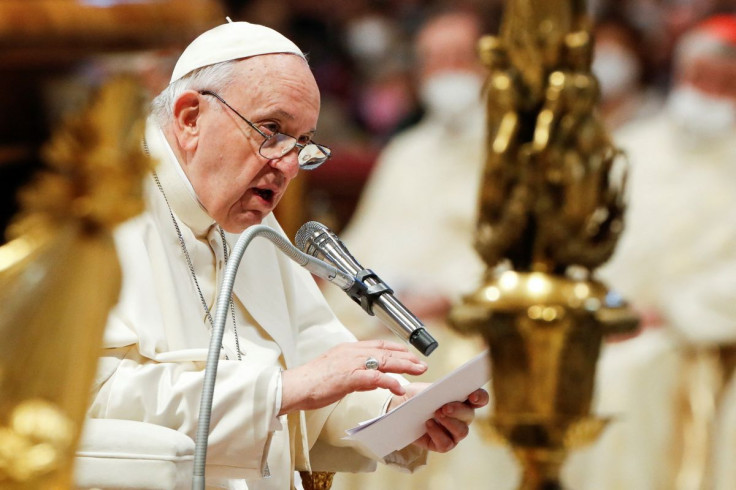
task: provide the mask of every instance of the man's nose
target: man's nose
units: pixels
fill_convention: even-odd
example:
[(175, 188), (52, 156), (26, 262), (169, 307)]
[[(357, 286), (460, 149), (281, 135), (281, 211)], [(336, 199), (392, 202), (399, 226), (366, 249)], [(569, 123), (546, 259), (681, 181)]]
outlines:
[(287, 176), (295, 176), (298, 172), (299, 168), (298, 155), (299, 150), (296, 146), (278, 158), (269, 159), (269, 165), (274, 168), (282, 172)]

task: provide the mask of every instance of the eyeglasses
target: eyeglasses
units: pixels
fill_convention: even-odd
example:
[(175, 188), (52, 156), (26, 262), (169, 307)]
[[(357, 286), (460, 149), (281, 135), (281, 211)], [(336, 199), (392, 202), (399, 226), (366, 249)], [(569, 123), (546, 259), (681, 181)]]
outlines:
[(327, 160), (331, 154), (331, 150), (325, 146), (311, 142), (299, 143), (298, 138), (278, 132), (272, 132), (265, 128), (260, 128), (243, 116), (231, 106), (219, 95), (209, 90), (198, 91), (203, 95), (211, 95), (217, 99), (244, 121), (253, 129), (265, 138), (259, 149), (259, 154), (269, 160), (283, 157), (296, 147), (298, 149), (298, 163), (300, 168), (306, 170), (311, 170), (317, 168)]

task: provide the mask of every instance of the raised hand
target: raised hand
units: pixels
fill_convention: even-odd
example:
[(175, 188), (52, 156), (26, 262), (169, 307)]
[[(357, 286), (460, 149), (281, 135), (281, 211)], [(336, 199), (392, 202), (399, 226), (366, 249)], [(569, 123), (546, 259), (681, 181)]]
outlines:
[[(397, 379), (385, 373), (419, 375), (426, 371), (427, 365), (410, 352), (405, 345), (381, 340), (372, 340), (339, 344), (313, 360), (299, 367), (287, 370), (282, 373), (282, 402), (280, 415), (299, 410), (307, 410), (321, 408), (339, 400), (351, 392), (372, 390), (378, 388), (386, 388), (399, 397), (406, 394), (405, 390)], [(366, 369), (366, 360), (372, 358), (378, 361), (378, 369)]]

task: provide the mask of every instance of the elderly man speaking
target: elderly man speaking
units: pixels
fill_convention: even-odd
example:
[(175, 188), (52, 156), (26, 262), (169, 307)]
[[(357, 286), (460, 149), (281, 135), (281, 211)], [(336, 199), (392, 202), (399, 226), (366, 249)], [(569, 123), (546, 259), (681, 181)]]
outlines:
[[(145, 185), (146, 212), (120, 227), (115, 236), (124, 278), (120, 301), (109, 317), (97, 389), (89, 413), (91, 417), (138, 420), (170, 427), (194, 437), (215, 301), (231, 247), (243, 230), (260, 222), (280, 231), (272, 212), (299, 169), (313, 169), (328, 159), (330, 150), (314, 141), (320, 104), (319, 90), (301, 51), (289, 40), (267, 27), (234, 21), (205, 32), (185, 49), (174, 70), (170, 84), (154, 101), (145, 136), (146, 148), (159, 163)], [(427, 367), (401, 344), (382, 341), (357, 341), (329, 310), (311, 276), (265, 241), (254, 241), (243, 256), (229, 308), (214, 398), (207, 464), (209, 478), (245, 480), (248, 489), (286, 489), (293, 485), (293, 469), (308, 469), (319, 464), (319, 470), (371, 471), (376, 463), (343, 439), (344, 430), (400, 404), (422, 388), (402, 381), (395, 374), (420, 375)], [(445, 404), (426, 425), (426, 434), (412, 444), (385, 457), (383, 462), (413, 469), (424, 463), (427, 450), (447, 452), (466, 436), (475, 409), (488, 403), (488, 393), (479, 389), (464, 401)], [(379, 361), (377, 370), (365, 363), (371, 357)]]

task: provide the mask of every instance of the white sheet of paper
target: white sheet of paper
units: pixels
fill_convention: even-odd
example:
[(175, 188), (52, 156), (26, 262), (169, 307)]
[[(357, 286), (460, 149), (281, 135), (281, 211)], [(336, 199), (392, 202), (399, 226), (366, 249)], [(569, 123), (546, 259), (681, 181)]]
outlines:
[(489, 351), (485, 351), (431, 385), (405, 403), (385, 415), (362, 422), (357, 426), (346, 431), (348, 439), (356, 441), (377, 458), (382, 458), (393, 451), (403, 448), (420, 437), (426, 432), (425, 425), (426, 421), (433, 417), (435, 411), (446, 403), (454, 401), (464, 401), (472, 392), (481, 387), (490, 379)]

